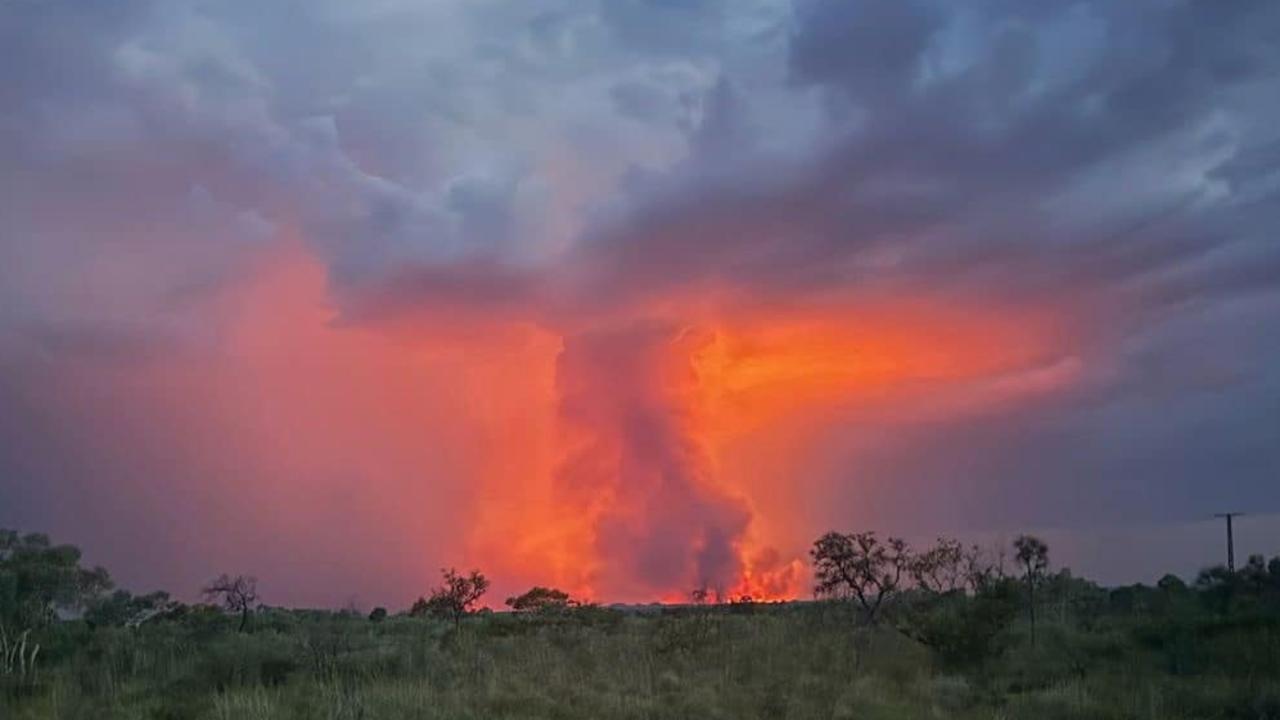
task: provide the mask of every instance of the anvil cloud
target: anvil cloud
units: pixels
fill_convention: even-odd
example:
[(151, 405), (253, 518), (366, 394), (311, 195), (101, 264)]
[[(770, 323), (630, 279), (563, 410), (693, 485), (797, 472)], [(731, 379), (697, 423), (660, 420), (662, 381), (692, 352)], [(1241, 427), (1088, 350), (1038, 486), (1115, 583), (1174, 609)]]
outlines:
[[(1159, 0), (1058, 3), (885, 0), (417, 0), (262, 2), (11, 0), (0, 9), (0, 523), (80, 541), (130, 585), (188, 592), (221, 570), (257, 573), (270, 602), (407, 604), (443, 565), (482, 566), (507, 590), (548, 583), (606, 601), (678, 597), (695, 586), (771, 597), (805, 594), (804, 549), (822, 530), (865, 527), (915, 536), (1054, 528), (1066, 558), (1097, 529), (1139, 524), (1158, 547), (1163, 530), (1226, 509), (1280, 511), (1280, 46), (1280, 7), (1274, 3)], [(1151, 567), (1075, 554), (1109, 579), (1139, 578), (1203, 560), (1154, 549)]]

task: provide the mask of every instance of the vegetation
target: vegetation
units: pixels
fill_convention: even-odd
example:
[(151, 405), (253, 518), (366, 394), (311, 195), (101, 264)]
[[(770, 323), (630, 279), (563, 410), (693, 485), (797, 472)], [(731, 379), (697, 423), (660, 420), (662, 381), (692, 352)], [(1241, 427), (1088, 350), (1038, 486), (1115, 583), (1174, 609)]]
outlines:
[(579, 603), (555, 588), (537, 587), (506, 602), (515, 612), (495, 613), (477, 609), (490, 583), (478, 572), (444, 571), (442, 584), (419, 599), (410, 613), (287, 610), (262, 606), (252, 578), (224, 575), (208, 585), (210, 604), (181, 605), (162, 593), (138, 596), (113, 588), (104, 570), (82, 568), (77, 549), (53, 544), (45, 536), (0, 532), (0, 718), (302, 719), (451, 718), (844, 718), (1103, 719), (1280, 718), (1280, 559), (1253, 558), (1237, 573), (1211, 567), (1190, 584), (1168, 575), (1156, 585), (1105, 589), (1049, 565), (1048, 547), (1033, 538), (1018, 538), (1013, 573), (1005, 574), (1002, 552), (983, 552), (946, 539), (917, 553), (900, 540), (864, 533), (824, 535), (813, 547), (817, 602), (693, 604), (641, 612)]
[(442, 570), (444, 584), (432, 590), (428, 596), (419, 598), (410, 609), (410, 616), (431, 616), (451, 620), (456, 626), (463, 617), (473, 611), (476, 604), (488, 589), (489, 582), (479, 571), (473, 570), (470, 574), (465, 576), (451, 568)]
[(233, 577), (223, 574), (213, 581), (203, 589), (202, 594), (208, 600), (219, 601), (226, 610), (240, 617), (238, 630), (242, 632), (246, 629), (251, 612), (258, 600), (257, 583), (256, 578), (241, 575)]
[(869, 623), (876, 623), (881, 606), (901, 588), (903, 579), (913, 562), (905, 542), (894, 537), (882, 543), (873, 532), (846, 534), (829, 532), (817, 540), (811, 552), (815, 579), (815, 594), (821, 597), (856, 600), (862, 620)]
[(1044, 542), (1032, 536), (1022, 535), (1013, 542), (1017, 560), (1023, 571), (1023, 577), (1027, 590), (1027, 605), (1031, 642), (1035, 644), (1036, 632), (1036, 587), (1043, 583), (1045, 573), (1048, 567), (1048, 548)]
[(566, 593), (556, 589), (537, 586), (522, 594), (505, 600), (505, 604), (516, 612), (554, 613), (567, 611), (578, 604)]

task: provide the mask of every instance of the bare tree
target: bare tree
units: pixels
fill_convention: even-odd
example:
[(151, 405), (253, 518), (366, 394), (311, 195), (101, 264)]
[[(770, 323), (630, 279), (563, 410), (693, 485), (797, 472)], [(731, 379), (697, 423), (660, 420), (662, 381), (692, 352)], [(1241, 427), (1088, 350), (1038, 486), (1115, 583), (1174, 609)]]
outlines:
[(253, 576), (237, 575), (233, 577), (226, 574), (222, 574), (203, 588), (202, 595), (208, 600), (218, 602), (229, 611), (240, 615), (239, 631), (244, 631), (255, 603), (258, 601), (257, 580)]
[(844, 534), (829, 532), (817, 540), (811, 550), (815, 580), (815, 594), (820, 597), (850, 598), (858, 602), (864, 622), (875, 623), (883, 603), (900, 590), (905, 576), (909, 573), (913, 562), (910, 551), (905, 541), (891, 537), (881, 542), (874, 532)]
[(1030, 623), (1031, 641), (1034, 646), (1036, 639), (1036, 602), (1035, 593), (1036, 587), (1042, 583), (1048, 566), (1048, 545), (1038, 538), (1028, 535), (1021, 535), (1015, 539), (1014, 546), (1016, 558), (1023, 572), (1028, 594), (1028, 608)]
[(910, 565), (910, 574), (917, 587), (930, 594), (942, 595), (965, 590), (969, 583), (969, 568), (970, 556), (960, 542), (947, 538), (939, 538), (936, 545), (912, 558)]
[(485, 593), (490, 585), (488, 579), (477, 570), (473, 570), (467, 575), (460, 575), (455, 568), (442, 569), (444, 584), (432, 590), (428, 597), (421, 597), (412, 605), (410, 615), (421, 615), (428, 614), (452, 619), (456, 626), (462, 617), (471, 612), (475, 604)]
[(993, 586), (1007, 577), (1005, 568), (1006, 564), (1006, 549), (1002, 543), (997, 543), (992, 547), (985, 549), (973, 544), (966, 558), (966, 580), (971, 591), (975, 594)]

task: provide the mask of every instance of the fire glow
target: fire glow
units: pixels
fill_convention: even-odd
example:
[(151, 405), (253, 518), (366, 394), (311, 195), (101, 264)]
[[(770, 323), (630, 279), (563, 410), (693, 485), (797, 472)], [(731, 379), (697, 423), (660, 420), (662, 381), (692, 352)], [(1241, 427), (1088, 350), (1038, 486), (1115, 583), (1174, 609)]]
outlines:
[[(530, 582), (551, 583), (590, 599), (680, 600), (699, 587), (720, 598), (786, 599), (805, 593), (804, 545), (814, 531), (788, 493), (791, 477), (744, 472), (756, 458), (770, 457), (772, 466), (785, 469), (806, 452), (806, 428), (855, 412), (952, 415), (1055, 387), (1072, 376), (1074, 366), (1042, 368), (1053, 325), (1045, 317), (985, 314), (917, 302), (850, 310), (826, 308), (780, 316), (727, 317), (684, 324), (671, 320), (638, 320), (554, 338), (547, 346), (554, 354), (554, 379), (540, 384), (552, 392), (549, 464), (523, 476), (499, 472), (490, 479), (490, 498), (516, 492), (519, 506), (491, 512), (473, 539), (486, 564), (528, 574)], [(499, 547), (513, 542), (518, 552), (506, 556)], [(525, 486), (536, 475), (536, 492)]]
[[(495, 580), (496, 598), (537, 585), (557, 586), (585, 600), (638, 602), (685, 599), (697, 587), (719, 596), (778, 600), (807, 594), (806, 547), (825, 528), (810, 512), (814, 495), (832, 482), (875, 483), (851, 469), (848, 481), (802, 474), (823, 429), (866, 420), (907, 423), (981, 412), (1068, 384), (1077, 368), (1052, 358), (1062, 343), (1055, 314), (923, 301), (838, 302), (779, 311), (627, 312), (581, 327), (493, 312), (371, 326), (336, 322), (323, 265), (298, 242), (263, 265), (251, 283), (212, 309), (225, 329), (222, 359), (157, 368), (124, 385), (146, 391), (136, 399), (171, 417), (170, 428), (148, 430), (182, 436), (186, 462), (211, 479), (173, 488), (205, 506), (201, 519), (242, 507), (239, 523), (285, 557), (321, 556), (336, 574), (358, 567), (357, 582), (374, 596), (407, 597), (432, 583), (440, 566), (478, 567)], [(317, 570), (297, 565), (300, 585)]]

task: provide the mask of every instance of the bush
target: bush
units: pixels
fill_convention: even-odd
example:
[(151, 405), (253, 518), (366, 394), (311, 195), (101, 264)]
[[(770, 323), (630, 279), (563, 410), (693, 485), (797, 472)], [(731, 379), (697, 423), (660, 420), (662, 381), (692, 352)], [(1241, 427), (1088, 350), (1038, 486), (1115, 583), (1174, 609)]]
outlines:
[(302, 664), (297, 643), (286, 637), (273, 632), (258, 632), (253, 634), (228, 634), (211, 643), (203, 651), (193, 677), (197, 684), (220, 691), (236, 687), (261, 686), (271, 687), (283, 684)]
[(982, 673), (989, 662), (1003, 653), (1010, 640), (1007, 630), (1018, 613), (1018, 590), (1012, 582), (1003, 582), (990, 585), (971, 597), (957, 591), (939, 596), (917, 596), (896, 611), (897, 627), (932, 650), (945, 670)]

